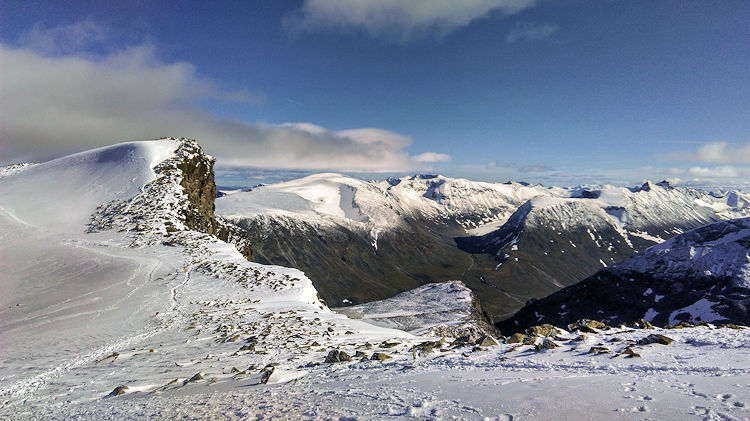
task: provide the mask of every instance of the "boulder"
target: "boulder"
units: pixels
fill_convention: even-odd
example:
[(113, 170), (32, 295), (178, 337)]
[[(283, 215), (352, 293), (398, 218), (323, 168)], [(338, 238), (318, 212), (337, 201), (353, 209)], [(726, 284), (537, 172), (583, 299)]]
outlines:
[(381, 362), (391, 358), (393, 358), (387, 354), (379, 352), (375, 352), (370, 359), (374, 361), (381, 361)]
[(126, 393), (127, 388), (129, 387), (122, 385), (116, 387), (113, 391), (108, 394), (108, 397), (118, 396)]
[(531, 336), (553, 337), (562, 334), (562, 332), (554, 326), (550, 324), (543, 324), (541, 325), (533, 326), (526, 329), (526, 333)]
[(203, 377), (200, 372), (198, 373), (197, 373), (189, 379), (184, 381), (183, 384), (187, 384), (189, 383), (196, 382), (203, 379)]
[(589, 319), (580, 319), (574, 323), (568, 325), (569, 331), (580, 331), (588, 333), (596, 333), (599, 331), (596, 329), (602, 329), (606, 327), (606, 325), (600, 321)]
[(657, 343), (655, 344), (669, 345), (674, 342), (674, 339), (668, 337), (664, 335), (658, 334), (651, 334), (646, 337), (638, 341), (638, 344), (643, 345), (652, 344)]
[(346, 352), (337, 350), (331, 350), (328, 354), (324, 362), (329, 363), (349, 362), (353, 360)]
[(631, 347), (627, 347), (622, 353), (622, 355), (624, 355), (628, 358), (640, 358), (641, 356), (640, 354), (634, 351)]
[(475, 343), (476, 345), (480, 347), (485, 347), (496, 346), (499, 344), (496, 340), (489, 336), (485, 336), (483, 337), (478, 339)]
[(635, 328), (646, 329), (654, 329), (654, 327), (650, 322), (645, 320), (641, 318), (633, 324), (634, 329)]
[(745, 329), (745, 327), (732, 323), (726, 323), (719, 325), (718, 328), (726, 328), (740, 330)]
[(262, 376), (261, 374), (260, 384), (267, 384), (271, 376), (275, 370), (275, 366), (268, 365), (261, 372)]
[(521, 343), (525, 345), (533, 344), (534, 342), (533, 338), (521, 333), (515, 333), (507, 338), (506, 339), (506, 343), (511, 344), (517, 343)]
[(437, 341), (429, 341), (423, 342), (412, 347), (411, 351), (420, 354), (427, 354), (433, 352), (437, 349), (440, 349), (445, 343), (443, 339)]
[(473, 345), (476, 343), (477, 339), (476, 337), (469, 335), (465, 336), (458, 337), (453, 341), (452, 345), (455, 347), (465, 346), (469, 345)]
[(560, 345), (553, 341), (549, 339), (545, 339), (540, 343), (536, 344), (535, 347), (536, 351), (539, 351), (552, 349), (560, 347)]

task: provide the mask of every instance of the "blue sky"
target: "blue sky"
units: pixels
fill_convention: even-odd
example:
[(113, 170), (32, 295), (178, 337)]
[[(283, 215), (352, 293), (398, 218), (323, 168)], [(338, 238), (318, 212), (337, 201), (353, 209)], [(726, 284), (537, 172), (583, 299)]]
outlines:
[(320, 170), (352, 172), (369, 177), (424, 171), (491, 181), (514, 179), (563, 185), (583, 183), (635, 183), (647, 178), (681, 179), (684, 184), (748, 186), (750, 168), (750, 1), (605, 1), (461, 0), (456, 2), (307, 0), (296, 2), (184, 2), (138, 1), (119, 5), (114, 2), (3, 2), (0, 26), (3, 65), (0, 161), (35, 160), (118, 141), (172, 135), (196, 137), (218, 158), (223, 184), (253, 182), (282, 168), (281, 176)]

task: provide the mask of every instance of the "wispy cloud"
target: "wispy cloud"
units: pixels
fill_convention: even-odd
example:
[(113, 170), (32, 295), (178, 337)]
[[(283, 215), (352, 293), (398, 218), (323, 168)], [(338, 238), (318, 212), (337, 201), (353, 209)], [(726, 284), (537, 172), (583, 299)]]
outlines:
[(198, 138), (209, 153), (216, 155), (220, 165), (294, 169), (325, 169), (347, 171), (405, 171), (422, 165), (403, 149), (412, 142), (408, 136), (377, 128), (336, 131), (307, 123), (267, 124), (219, 118), (200, 105), (209, 98), (227, 101), (254, 102), (256, 97), (246, 92), (221, 89), (216, 82), (199, 74), (195, 66), (185, 62), (166, 63), (160, 60), (153, 45), (144, 44), (93, 56), (76, 53), (81, 46), (60, 42), (74, 32), (93, 33), (93, 40), (98, 39), (99, 27), (88, 23), (59, 29), (32, 30), (20, 47), (0, 45), (3, 70), (0, 74), (0, 156), (7, 161), (21, 156), (44, 159), (79, 150), (134, 139), (151, 139), (163, 136), (183, 136)]
[(513, 26), (506, 37), (506, 42), (511, 43), (522, 41), (539, 41), (549, 39), (560, 28), (556, 25), (548, 24), (539, 24), (524, 22), (520, 22)]
[(701, 167), (697, 166), (689, 168), (686, 172), (687, 175), (700, 177), (717, 178), (728, 178), (747, 177), (750, 173), (750, 169), (746, 168), (740, 168), (728, 165), (712, 167)]
[(313, 31), (328, 30), (361, 32), (373, 38), (389, 41), (406, 42), (435, 36), (439, 37), (466, 26), (475, 20), (483, 18), (495, 11), (506, 14), (514, 14), (534, 5), (537, 0), (458, 0), (444, 1), (422, 0), (360, 0), (356, 1), (344, 0), (304, 0), (300, 9), (286, 18), (285, 25), (292, 31)]
[(667, 159), (681, 161), (710, 163), (743, 164), (750, 164), (750, 143), (743, 145), (738, 145), (725, 142), (710, 142), (704, 144), (695, 151), (681, 152), (677, 152), (666, 155)]
[(31, 30), (21, 35), (18, 41), (20, 45), (38, 52), (50, 54), (66, 54), (84, 51), (94, 46), (100, 46), (106, 40), (110, 38), (109, 30), (93, 20), (88, 19), (83, 21), (67, 25), (52, 27), (46, 27), (39, 23), (33, 26)]

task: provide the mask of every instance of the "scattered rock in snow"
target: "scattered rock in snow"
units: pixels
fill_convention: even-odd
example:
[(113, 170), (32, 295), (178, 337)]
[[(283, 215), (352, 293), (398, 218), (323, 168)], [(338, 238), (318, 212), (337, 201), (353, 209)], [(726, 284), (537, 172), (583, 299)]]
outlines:
[(641, 356), (640, 354), (634, 351), (631, 347), (627, 347), (622, 353), (622, 355), (624, 355), (628, 358), (640, 358)]
[(668, 337), (664, 335), (658, 334), (651, 334), (646, 337), (638, 341), (638, 344), (644, 345), (648, 344), (652, 344), (656, 343), (664, 345), (669, 345), (674, 342), (674, 339)]
[(262, 375), (260, 380), (260, 384), (267, 384), (271, 376), (274, 372), (275, 370), (275, 366), (271, 365), (267, 365), (262, 371)]
[(579, 331), (587, 333), (598, 333), (598, 329), (603, 329), (607, 326), (605, 324), (599, 321), (590, 319), (580, 319), (573, 323), (568, 325), (569, 331)]
[(635, 328), (646, 329), (654, 329), (654, 326), (648, 321), (642, 318), (633, 324), (634, 329)]
[(474, 343), (480, 347), (485, 347), (496, 346), (499, 344), (496, 340), (489, 336), (485, 336), (479, 339)]
[(539, 351), (552, 349), (560, 347), (560, 345), (553, 341), (549, 339), (545, 338), (543, 341), (535, 345), (536, 352), (537, 351)]
[(328, 364), (343, 362), (348, 362), (352, 361), (352, 357), (347, 354), (346, 352), (337, 350), (331, 350), (325, 359), (325, 363), (330, 363)]
[(375, 352), (371, 357), (370, 359), (374, 361), (381, 361), (381, 362), (391, 358), (393, 358), (387, 354), (379, 352)]
[(203, 377), (201, 373), (197, 373), (189, 379), (184, 381), (183, 384), (187, 385), (185, 384), (196, 382), (203, 379)]
[(512, 344), (517, 343), (526, 345), (533, 344), (534, 342), (533, 338), (532, 338), (525, 334), (519, 333), (514, 333), (514, 334), (508, 337), (505, 342), (509, 344)]
[(126, 390), (129, 390), (128, 386), (121, 385), (119, 386), (118, 386), (111, 392), (106, 396), (111, 397), (112, 397), (121, 395), (126, 393)]
[(554, 326), (550, 324), (541, 324), (543, 325), (532, 326), (526, 329), (526, 333), (531, 336), (553, 337), (561, 334), (562, 333), (559, 329)]

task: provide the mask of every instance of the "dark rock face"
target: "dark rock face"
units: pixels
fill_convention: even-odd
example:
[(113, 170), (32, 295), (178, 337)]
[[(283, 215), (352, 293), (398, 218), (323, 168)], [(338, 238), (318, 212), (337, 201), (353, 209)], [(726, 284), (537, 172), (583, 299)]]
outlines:
[[(214, 235), (216, 234), (216, 219), (214, 215), (215, 206), (216, 188), (213, 169), (214, 159), (200, 152), (199, 146), (194, 153), (188, 153), (182, 161), (177, 164), (177, 168), (182, 171), (183, 176), (180, 184), (188, 197), (189, 205), (185, 211), (186, 225), (192, 229)], [(191, 148), (192, 144), (184, 143), (183, 147)]]
[(579, 283), (525, 306), (511, 318), (496, 324), (504, 333), (511, 332), (541, 323), (548, 323), (559, 326), (565, 326), (579, 319), (586, 318), (598, 318), (610, 325), (628, 324), (643, 318), (648, 314), (652, 316), (650, 323), (659, 326), (664, 326), (670, 323), (670, 316), (674, 314), (674, 320), (696, 321), (688, 311), (678, 311), (703, 300), (716, 304), (710, 305), (722, 318), (711, 321), (722, 322), (731, 322), (745, 325), (750, 323), (750, 314), (747, 301), (743, 301), (741, 297), (750, 297), (750, 290), (734, 287), (726, 277), (696, 276), (679, 281), (667, 282), (652, 274), (632, 273), (621, 274), (609, 269), (605, 269), (597, 274)]

